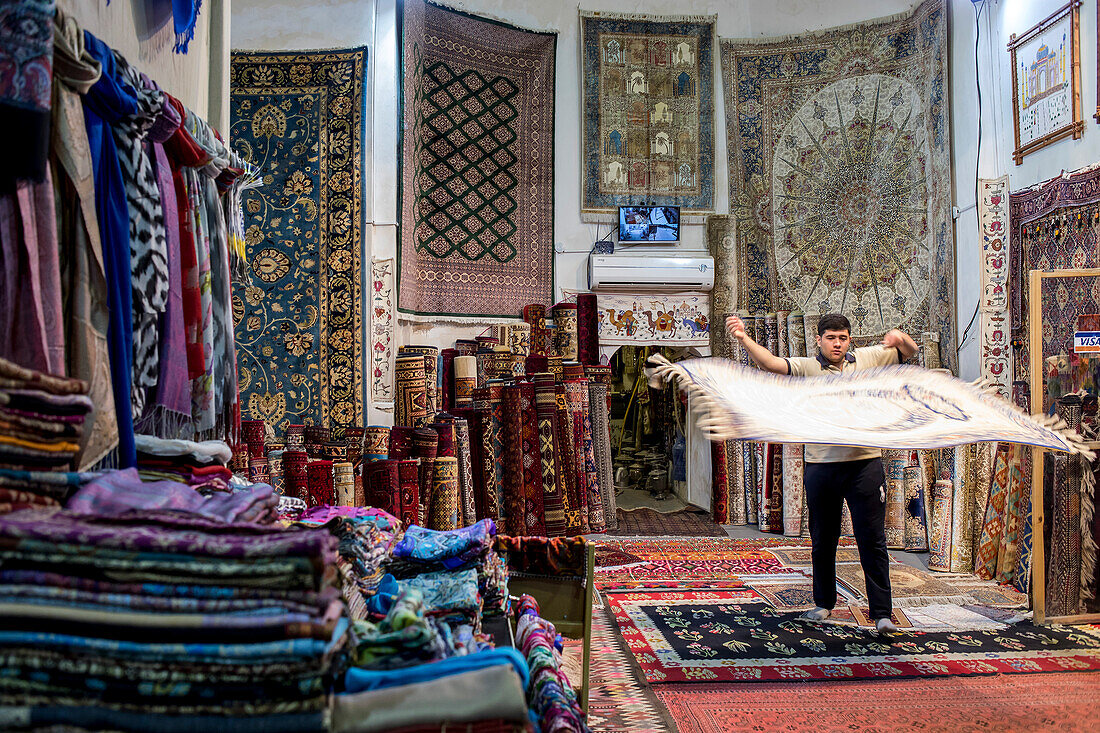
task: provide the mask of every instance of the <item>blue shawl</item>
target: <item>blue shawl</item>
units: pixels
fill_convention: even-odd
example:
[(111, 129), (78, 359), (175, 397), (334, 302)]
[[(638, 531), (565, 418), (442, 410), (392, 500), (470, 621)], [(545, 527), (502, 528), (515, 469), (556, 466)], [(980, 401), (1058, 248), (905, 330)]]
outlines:
[(96, 209), (104, 256), (109, 304), (108, 346), (117, 423), (119, 432), (118, 465), (123, 468), (136, 466), (132, 408), (128, 397), (131, 392), (133, 345), (130, 247), (129, 242), (129, 216), (123, 179), (111, 126), (123, 116), (137, 111), (134, 91), (119, 83), (113, 52), (110, 47), (85, 30), (85, 46), (88, 52), (102, 67), (102, 76), (83, 98), (85, 123), (91, 152), (95, 184)]

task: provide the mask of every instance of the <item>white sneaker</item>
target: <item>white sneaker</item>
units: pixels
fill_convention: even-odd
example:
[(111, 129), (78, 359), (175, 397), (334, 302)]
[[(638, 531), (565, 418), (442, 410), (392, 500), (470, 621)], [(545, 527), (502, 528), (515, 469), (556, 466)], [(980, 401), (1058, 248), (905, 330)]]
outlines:
[(887, 618), (878, 618), (875, 623), (877, 631), (881, 634), (894, 633), (900, 632), (899, 631), (898, 627), (893, 623), (891, 619), (887, 617)]
[(831, 614), (831, 610), (819, 607), (816, 607), (803, 613), (800, 618), (804, 620), (815, 621), (822, 621), (828, 618)]

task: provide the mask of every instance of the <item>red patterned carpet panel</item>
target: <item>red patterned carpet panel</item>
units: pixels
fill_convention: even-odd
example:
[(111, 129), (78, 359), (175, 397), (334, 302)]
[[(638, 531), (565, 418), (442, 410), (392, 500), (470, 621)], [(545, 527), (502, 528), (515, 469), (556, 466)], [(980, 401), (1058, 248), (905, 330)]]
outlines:
[[(592, 620), (591, 661), (589, 684), (588, 726), (597, 733), (669, 733), (675, 730), (666, 712), (649, 685), (643, 682), (606, 609), (595, 606)], [(575, 688), (579, 690), (582, 671), (582, 649), (580, 640), (565, 640), (566, 671)]]
[(1061, 733), (1085, 733), (1097, 730), (1097, 698), (1100, 694), (1100, 672), (977, 677), (927, 678), (880, 681), (694, 685), (668, 685), (654, 688), (682, 733), (773, 733), (803, 731), (818, 733), (894, 733), (898, 731), (936, 733), (983, 731), (1002, 733), (1057, 731)]
[(628, 511), (621, 509), (617, 510), (618, 528), (607, 533), (607, 536), (702, 536), (727, 537), (725, 530), (715, 522), (710, 514), (700, 510), (686, 509), (670, 513), (661, 513), (649, 508), (644, 507)]

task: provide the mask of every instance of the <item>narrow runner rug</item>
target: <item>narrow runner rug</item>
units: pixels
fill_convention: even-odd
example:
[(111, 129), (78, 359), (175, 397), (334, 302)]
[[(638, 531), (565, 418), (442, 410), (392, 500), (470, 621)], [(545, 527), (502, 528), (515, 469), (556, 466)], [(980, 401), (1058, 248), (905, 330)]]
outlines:
[(903, 469), (904, 497), (904, 549), (911, 552), (928, 552), (927, 502), (919, 465), (907, 466)]
[[(230, 66), (231, 138), (235, 151), (264, 172), (263, 184), (243, 192), (246, 258), (250, 272), (248, 282), (234, 278), (232, 299), (242, 412), (246, 418), (261, 419), (281, 433), (287, 424), (308, 422), (335, 427), (362, 425), (365, 400), (363, 335), (364, 331), (362, 164), (366, 48), (305, 52), (232, 52)], [(307, 150), (315, 163), (300, 164)]]
[(402, 5), (401, 71), (403, 99), (401, 209), (402, 225), (399, 247), (398, 310), (412, 317), (436, 317), (484, 323), (484, 317), (519, 317), (526, 304), (551, 301), (553, 293), (553, 161), (556, 34), (534, 32), (418, 0), (409, 0)]
[(978, 215), (982, 249), (981, 285), (979, 307), (979, 323), (982, 377), (997, 387), (998, 394), (1008, 400), (1011, 394), (1012, 371), (1010, 342), (1009, 279), (1010, 228), (1009, 219), (1009, 177), (1006, 175), (996, 179), (979, 179)]
[(890, 549), (903, 549), (905, 544), (904, 505), (904, 472), (908, 459), (904, 452), (897, 451), (884, 452), (882, 460), (885, 474), (885, 495), (886, 511), (885, 524), (886, 546)]
[(394, 259), (371, 259), (371, 280), (372, 284), (370, 321), (371, 347), (370, 379), (371, 383), (371, 400), (375, 403), (393, 403), (394, 355), (393, 343), (395, 322), (394, 315)]

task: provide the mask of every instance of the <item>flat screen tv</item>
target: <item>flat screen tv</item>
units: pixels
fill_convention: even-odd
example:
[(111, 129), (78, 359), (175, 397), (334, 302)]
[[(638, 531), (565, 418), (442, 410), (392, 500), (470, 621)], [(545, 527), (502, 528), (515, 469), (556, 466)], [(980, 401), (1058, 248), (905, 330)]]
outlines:
[(680, 240), (680, 208), (676, 206), (619, 206), (619, 241), (624, 242), (674, 242)]

